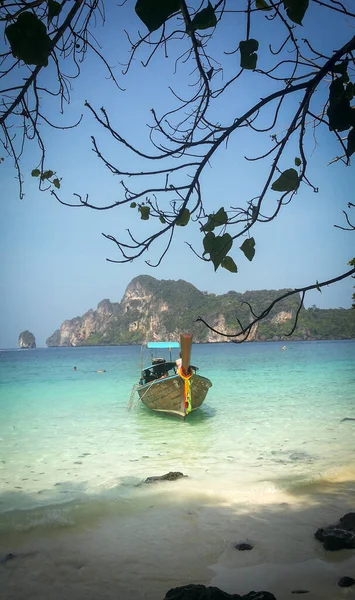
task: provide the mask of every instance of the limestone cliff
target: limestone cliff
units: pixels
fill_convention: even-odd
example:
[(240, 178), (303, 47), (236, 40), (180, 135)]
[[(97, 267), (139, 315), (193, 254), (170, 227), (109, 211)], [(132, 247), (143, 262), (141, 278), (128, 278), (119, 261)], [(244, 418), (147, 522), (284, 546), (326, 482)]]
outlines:
[[(223, 333), (228, 333), (237, 328), (236, 307), (245, 296), (234, 292), (219, 296), (200, 291), (191, 284), (184, 281), (159, 281), (150, 276), (138, 276), (128, 286), (120, 303), (113, 303), (106, 299), (100, 302), (96, 310), (91, 309), (82, 316), (64, 321), (60, 328), (47, 340), (47, 346), (63, 346), (127, 344), (140, 343), (157, 338), (162, 339), (177, 339), (181, 331), (189, 331), (193, 333), (195, 342), (218, 342), (227, 341), (224, 337), (210, 330), (201, 323), (196, 323), (196, 317), (201, 316), (215, 329)], [(248, 292), (245, 299), (260, 305), (260, 299), (257, 300), (258, 292)], [(257, 326), (252, 331), (251, 339), (257, 339)], [(250, 318), (244, 306), (242, 312), (245, 319)], [(286, 314), (291, 318), (293, 313), (289, 310)]]
[[(188, 331), (194, 334), (194, 342), (224, 342), (229, 340), (212, 331), (196, 319), (200, 316), (212, 327), (221, 333), (230, 333), (238, 329), (238, 319), (244, 324), (250, 323), (251, 315), (248, 305), (258, 314), (286, 290), (272, 290), (250, 291), (242, 294), (234, 291), (221, 295), (210, 294), (199, 290), (187, 281), (158, 280), (150, 276), (144, 275), (134, 278), (127, 287), (121, 302), (112, 302), (106, 299), (101, 301), (95, 310), (91, 309), (82, 316), (64, 322), (47, 340), (47, 346), (114, 345), (143, 343), (152, 339), (171, 340), (178, 340), (181, 332)], [(280, 339), (290, 330), (300, 299), (298, 295), (286, 299), (277, 306), (264, 321), (254, 326), (249, 340), (261, 341)], [(303, 310), (300, 320), (305, 322), (305, 326), (298, 329), (294, 338), (299, 339), (322, 339), (319, 333), (314, 337), (310, 323), (316, 316), (319, 322), (319, 315), (311, 315), (310, 310)], [(339, 330), (347, 332), (335, 337), (355, 337), (355, 324), (354, 336), (349, 335), (348, 314), (340, 315), (344, 322)]]
[(19, 336), (19, 347), (25, 349), (36, 348), (36, 343), (34, 335), (33, 335), (30, 331), (26, 330), (22, 332), (21, 332)]

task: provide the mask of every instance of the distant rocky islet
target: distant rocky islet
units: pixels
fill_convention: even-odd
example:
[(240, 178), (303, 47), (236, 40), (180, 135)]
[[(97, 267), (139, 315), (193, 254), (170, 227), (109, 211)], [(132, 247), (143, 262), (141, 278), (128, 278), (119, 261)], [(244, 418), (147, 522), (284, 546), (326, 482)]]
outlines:
[(31, 349), (36, 348), (36, 343), (35, 336), (30, 331), (26, 330), (22, 332), (21, 332), (19, 336), (19, 344), (20, 348), (25, 349)]

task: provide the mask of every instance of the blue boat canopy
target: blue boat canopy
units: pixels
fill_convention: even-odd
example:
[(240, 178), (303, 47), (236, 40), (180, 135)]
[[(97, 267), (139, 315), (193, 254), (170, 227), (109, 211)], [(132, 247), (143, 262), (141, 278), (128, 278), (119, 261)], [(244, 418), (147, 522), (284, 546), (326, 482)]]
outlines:
[(147, 343), (147, 347), (151, 349), (160, 349), (179, 348), (180, 344), (177, 342), (165, 342), (161, 341), (163, 342), (149, 342)]

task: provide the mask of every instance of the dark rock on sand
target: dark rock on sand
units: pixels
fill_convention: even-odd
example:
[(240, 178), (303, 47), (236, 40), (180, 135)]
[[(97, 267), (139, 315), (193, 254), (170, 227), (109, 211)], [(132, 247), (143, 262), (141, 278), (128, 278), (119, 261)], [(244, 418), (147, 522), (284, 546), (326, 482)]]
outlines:
[(316, 531), (315, 536), (319, 541), (323, 542), (324, 548), (330, 551), (334, 551), (342, 549), (351, 549), (355, 548), (355, 512), (345, 514), (335, 525), (330, 525), (324, 528), (321, 528)]
[(0, 558), (0, 564), (4, 564), (11, 560), (15, 559), (17, 555), (16, 555), (12, 553), (8, 553), (8, 554)]
[(15, 559), (20, 559), (38, 554), (38, 551), (30, 551), (32, 552), (18, 553), (20, 554), (9, 553), (4, 556), (0, 557), (0, 565), (2, 564), (6, 564), (6, 563)]
[(165, 600), (240, 600), (242, 596), (235, 594), (229, 594), (215, 587), (208, 587), (198, 584), (191, 584), (175, 588), (168, 591), (164, 599)]
[(310, 592), (307, 590), (300, 589), (298, 590), (294, 590), (290, 593), (295, 594), (306, 594)]
[(347, 513), (340, 519), (340, 523), (343, 529), (345, 529), (349, 531), (355, 531), (355, 512), (349, 512), (351, 513)]
[(275, 596), (268, 592), (263, 591), (257, 592), (252, 591), (243, 596), (236, 594), (230, 594), (221, 590), (216, 587), (209, 587), (199, 584), (191, 584), (175, 588), (168, 591), (164, 599), (165, 600), (276, 600)]
[(235, 545), (235, 548), (240, 551), (249, 551), (253, 549), (253, 545), (247, 542), (243, 542)]
[(325, 549), (330, 551), (334, 551), (342, 549), (351, 549), (355, 548), (355, 534), (352, 532), (346, 531), (342, 529), (333, 526), (326, 528), (322, 528), (316, 531), (315, 538), (322, 542)]
[(355, 584), (355, 579), (351, 577), (346, 576), (339, 578), (338, 585), (341, 587), (349, 587)]
[(187, 477), (187, 476), (180, 472), (168, 472), (168, 473), (161, 476), (155, 476), (149, 477), (143, 482), (146, 483), (154, 483), (160, 481), (173, 481), (177, 480), (181, 478)]

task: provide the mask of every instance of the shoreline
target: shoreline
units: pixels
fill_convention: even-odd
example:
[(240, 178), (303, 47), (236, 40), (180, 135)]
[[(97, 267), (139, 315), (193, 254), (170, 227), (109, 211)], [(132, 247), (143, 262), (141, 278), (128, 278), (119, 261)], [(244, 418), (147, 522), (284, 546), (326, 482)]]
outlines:
[[(278, 600), (295, 598), (291, 591), (298, 589), (308, 590), (311, 600), (337, 600), (354, 596), (355, 588), (343, 589), (336, 584), (340, 577), (353, 575), (355, 568), (355, 549), (328, 553), (314, 537), (316, 529), (336, 521), (344, 514), (354, 509), (355, 472), (340, 472), (337, 476), (297, 486), (292, 490), (271, 489), (260, 493), (252, 486), (242, 491), (237, 499), (233, 493), (217, 494), (212, 489), (188, 490), (178, 482), (156, 484), (141, 494), (137, 508), (130, 501), (122, 499), (111, 500), (110, 511), (106, 516), (102, 504), (96, 514), (89, 514), (83, 519), (83, 506), (71, 513), (65, 505), (50, 506), (46, 514), (33, 514), (32, 526), (22, 531), (15, 528), (0, 539), (0, 557), (12, 553), (16, 557), (0, 565), (3, 591), (7, 599), (32, 598), (39, 600), (89, 600), (126, 598), (152, 600), (162, 600), (169, 589), (191, 583), (217, 586), (227, 592), (245, 594), (252, 590), (272, 592)], [(252, 551), (236, 551), (235, 544), (246, 541), (253, 545)]]
[[(131, 344), (133, 343), (115, 344), (98, 344), (64, 345), (37, 345), (36, 348), (23, 348), (19, 347), (5, 348), (0, 348), (0, 352), (7, 352), (26, 350), (45, 350), (53, 348), (93, 348), (138, 347), (146, 345), (147, 342)], [(278, 339), (251, 339), (244, 342), (249, 344), (254, 343), (258, 344), (267, 343), (274, 343), (289, 342), (289, 346), (291, 343), (316, 342), (351, 342), (355, 341), (355, 337), (329, 338), (309, 338), (305, 339), (297, 338), (282, 337)], [(230, 344), (240, 344), (238, 342), (226, 339), (222, 341), (206, 341), (202, 342), (193, 340), (193, 345), (207, 345)]]

